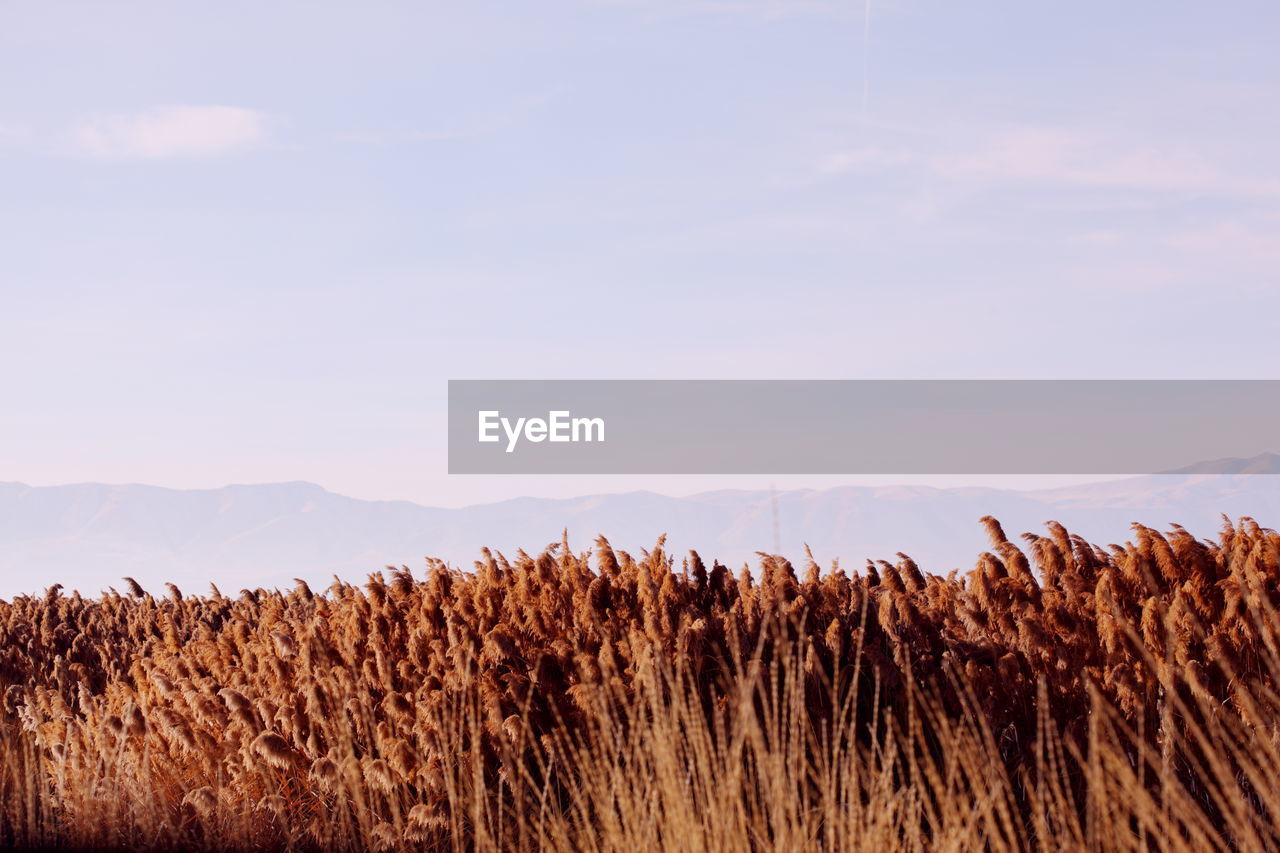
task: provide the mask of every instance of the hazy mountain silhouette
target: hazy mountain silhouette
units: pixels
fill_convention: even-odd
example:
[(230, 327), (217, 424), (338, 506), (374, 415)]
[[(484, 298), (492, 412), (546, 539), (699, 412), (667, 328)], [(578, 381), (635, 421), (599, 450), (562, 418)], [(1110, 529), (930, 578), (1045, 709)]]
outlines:
[(1272, 453), (1265, 453), (1249, 458), (1228, 458), (1198, 463), (1187, 467), (1168, 472), (1174, 474), (1280, 474), (1280, 455)]
[(169, 580), (194, 593), (213, 581), (230, 593), (246, 587), (288, 585), (296, 576), (324, 586), (334, 573), (356, 581), (390, 563), (420, 570), (429, 554), (468, 568), (483, 545), (512, 556), (519, 547), (533, 553), (568, 530), (574, 550), (587, 550), (600, 532), (617, 547), (637, 554), (666, 532), (670, 551), (680, 554), (689, 548), (738, 568), (758, 551), (773, 549), (773, 513), (776, 504), (782, 553), (800, 559), (806, 542), (823, 564), (838, 556), (846, 567), (859, 568), (866, 557), (892, 559), (897, 551), (907, 552), (929, 571), (968, 569), (987, 544), (977, 518), (995, 514), (1012, 537), (1024, 531), (1042, 532), (1045, 520), (1056, 519), (1095, 542), (1123, 542), (1135, 521), (1162, 529), (1176, 521), (1202, 537), (1216, 534), (1222, 515), (1255, 517), (1265, 525), (1280, 519), (1280, 478), (1239, 473), (1280, 468), (1280, 456), (1194, 465), (1180, 473), (1134, 477), (1081, 486), (1037, 491), (912, 486), (839, 488), (782, 492), (721, 490), (683, 498), (640, 492), (559, 500), (526, 498), (458, 509), (430, 508), (403, 501), (363, 501), (335, 494), (308, 482), (231, 486), (209, 490), (177, 490), (137, 485), (74, 485), (51, 487), (0, 484), (0, 597), (36, 591), (56, 582), (94, 594), (130, 574), (152, 590)]

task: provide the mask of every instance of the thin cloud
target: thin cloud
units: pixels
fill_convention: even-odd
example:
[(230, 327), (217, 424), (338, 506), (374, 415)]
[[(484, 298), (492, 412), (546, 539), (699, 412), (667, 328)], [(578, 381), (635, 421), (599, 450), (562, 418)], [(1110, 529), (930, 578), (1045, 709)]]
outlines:
[(249, 147), (266, 137), (266, 115), (254, 110), (238, 107), (215, 105), (178, 105), (159, 107), (143, 113), (95, 116), (82, 122), (74, 131), (73, 137), (76, 148), (80, 153), (93, 157), (127, 159), (157, 159), (214, 157)]
[(910, 166), (934, 176), (958, 181), (997, 184), (1016, 183), (1149, 191), (1184, 191), (1243, 196), (1280, 196), (1280, 179), (1243, 176), (1216, 166), (1195, 152), (1171, 148), (1127, 145), (1122, 141), (1075, 131), (1050, 128), (1023, 128), (992, 134), (957, 151), (881, 149), (869, 147), (832, 153), (821, 160), (818, 169), (829, 174), (876, 171), (892, 167)]
[(1241, 222), (1230, 221), (1218, 223), (1205, 228), (1181, 232), (1166, 240), (1168, 246), (1187, 251), (1255, 265), (1265, 269), (1273, 270), (1280, 267), (1280, 247), (1275, 240), (1273, 228), (1258, 229)]
[(1149, 148), (1127, 149), (1121, 144), (1069, 131), (1050, 129), (1022, 129), (1003, 134), (991, 140), (985, 148), (969, 155), (937, 158), (933, 166), (945, 175), (1016, 181), (1071, 184), (1097, 187), (1160, 190), (1228, 189), (1235, 191), (1254, 189), (1219, 171), (1199, 157), (1184, 151)]

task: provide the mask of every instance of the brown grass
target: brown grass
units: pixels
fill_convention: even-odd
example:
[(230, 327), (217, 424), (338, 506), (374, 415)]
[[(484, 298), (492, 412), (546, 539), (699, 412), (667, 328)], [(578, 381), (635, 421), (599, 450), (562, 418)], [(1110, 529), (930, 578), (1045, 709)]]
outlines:
[(511, 561), (487, 552), (471, 574), (432, 563), (424, 580), (401, 568), (316, 594), (301, 582), (294, 590), (152, 596), (130, 580), (128, 595), (22, 597), (0, 606), (0, 846), (77, 849), (530, 850), (1270, 850), (1280, 846), (1280, 710), (1276, 607), (1280, 599), (1280, 536), (1245, 519), (1208, 543), (1176, 527), (1165, 535), (1137, 526), (1125, 546), (1093, 547), (1054, 523), (1016, 548), (993, 519), (984, 519), (993, 547), (965, 577), (925, 575), (905, 554), (852, 575), (762, 555), (757, 579), (690, 556), (679, 566), (658, 547), (638, 560), (600, 540), (593, 559), (560, 545)]

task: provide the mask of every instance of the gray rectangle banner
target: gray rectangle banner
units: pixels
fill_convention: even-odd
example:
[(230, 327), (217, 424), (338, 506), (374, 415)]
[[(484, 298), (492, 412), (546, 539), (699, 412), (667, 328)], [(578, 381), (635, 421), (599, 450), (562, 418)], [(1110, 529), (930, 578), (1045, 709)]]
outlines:
[(1168, 471), (1211, 460), (1251, 457), (1280, 449), (1280, 380), (450, 380), (449, 385), (449, 473), (458, 474), (1136, 474)]

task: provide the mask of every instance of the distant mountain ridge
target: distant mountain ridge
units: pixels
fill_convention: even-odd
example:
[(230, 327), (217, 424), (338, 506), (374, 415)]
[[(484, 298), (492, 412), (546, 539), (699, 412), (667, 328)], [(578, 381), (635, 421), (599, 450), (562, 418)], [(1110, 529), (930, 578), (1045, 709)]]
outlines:
[(678, 555), (689, 549), (737, 568), (773, 547), (773, 514), (776, 505), (783, 554), (796, 560), (807, 543), (822, 563), (838, 557), (846, 567), (859, 567), (865, 558), (890, 558), (901, 550), (935, 573), (968, 568), (988, 543), (976, 520), (987, 513), (1000, 519), (1009, 535), (1043, 531), (1043, 522), (1054, 518), (1094, 542), (1119, 542), (1129, 537), (1131, 521), (1162, 529), (1176, 521), (1203, 538), (1216, 534), (1222, 515), (1255, 517), (1262, 524), (1280, 524), (1280, 478), (1241, 472), (1280, 470), (1280, 457), (1270, 454), (1254, 459), (1207, 463), (1176, 472), (1040, 491), (912, 486), (856, 486), (782, 492), (720, 491), (679, 498), (644, 492), (561, 499), (524, 498), (457, 509), (432, 508), (404, 501), (367, 501), (346, 497), (306, 482), (232, 486), (207, 490), (177, 490), (151, 486), (90, 484), (44, 487), (0, 482), (0, 597), (36, 592), (56, 582), (92, 595), (130, 575), (152, 590), (168, 580), (193, 593), (214, 582), (226, 590), (290, 585), (295, 576), (323, 586), (336, 574), (356, 581), (390, 563), (420, 570), (429, 555), (469, 568), (483, 545), (512, 556), (519, 547), (533, 553), (569, 530), (571, 547), (586, 551), (601, 532), (617, 547), (637, 554), (666, 533), (668, 550)]
[(1227, 458), (1203, 462), (1168, 472), (1174, 474), (1280, 474), (1280, 455), (1273, 453), (1266, 453), (1248, 458)]

